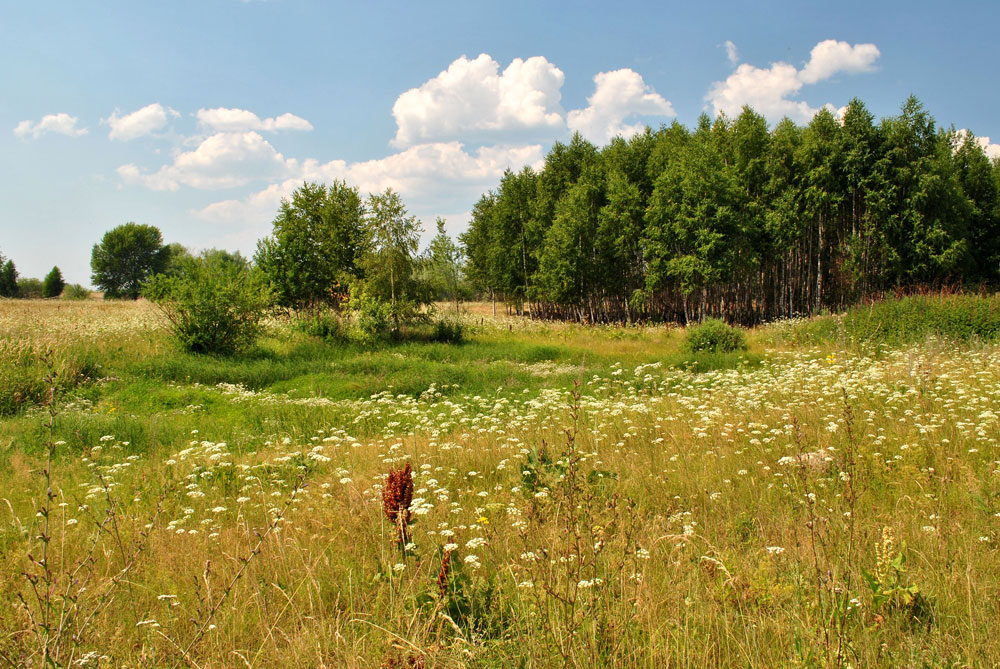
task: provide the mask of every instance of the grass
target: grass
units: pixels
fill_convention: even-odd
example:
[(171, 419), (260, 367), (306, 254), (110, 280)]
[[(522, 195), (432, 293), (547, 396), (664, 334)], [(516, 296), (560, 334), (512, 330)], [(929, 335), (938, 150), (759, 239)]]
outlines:
[[(147, 305), (91, 303), (56, 312), (50, 303), (0, 304), (0, 339), (48, 347), (55, 366), (90, 360), (94, 376), (59, 387), (53, 407), (24, 400), (0, 425), (0, 664), (39, 664), (42, 655), (92, 666), (563, 666), (996, 666), (1000, 645), (993, 631), (1000, 580), (995, 568), (1000, 537), (1000, 349), (985, 338), (908, 337), (875, 350), (847, 333), (848, 316), (772, 326), (748, 332), (748, 353), (685, 355), (682, 331), (659, 328), (596, 328), (467, 315), (467, 344), (413, 342), (372, 350), (321, 341), (277, 322), (257, 352), (231, 359), (182, 354), (166, 339)], [(414, 469), (409, 548), (396, 545), (398, 530), (382, 511), (385, 474), (409, 461)], [(79, 644), (50, 627), (38, 624), (45, 610), (63, 615)], [(55, 496), (46, 502), (46, 470)], [(34, 592), (23, 572), (45, 587)]]

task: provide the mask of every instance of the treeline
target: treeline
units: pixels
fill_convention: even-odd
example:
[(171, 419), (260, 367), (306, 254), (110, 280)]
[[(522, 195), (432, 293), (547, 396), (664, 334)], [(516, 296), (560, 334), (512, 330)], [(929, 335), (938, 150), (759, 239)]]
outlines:
[(803, 128), (786, 118), (770, 130), (764, 118), (746, 106), (736, 119), (702, 115), (693, 131), (677, 123), (599, 148), (575, 135), (568, 144), (555, 143), (540, 171), (506, 172), (496, 190), (486, 193), (475, 206), (469, 230), (461, 237), (466, 255), (465, 274), (479, 291), (531, 316), (598, 322), (661, 319), (689, 321), (713, 315), (746, 324), (843, 307), (888, 292), (928, 286), (994, 284), (1000, 277), (1000, 161), (990, 161), (972, 135), (939, 128), (917, 99), (910, 97), (897, 115), (877, 122), (861, 101), (853, 99), (840, 120), (824, 108)]
[(21, 277), (12, 259), (5, 258), (0, 251), (0, 298), (22, 298), (29, 299), (62, 297), (66, 299), (86, 299), (89, 295), (89, 290), (77, 284), (66, 284), (64, 280), (60, 269), (56, 266), (41, 280), (34, 278)]

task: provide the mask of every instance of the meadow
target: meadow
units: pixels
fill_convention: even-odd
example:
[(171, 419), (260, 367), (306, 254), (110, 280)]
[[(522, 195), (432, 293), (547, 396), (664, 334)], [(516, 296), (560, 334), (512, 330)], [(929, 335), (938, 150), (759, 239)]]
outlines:
[(998, 542), (1000, 538), (1000, 305), (998, 298), (925, 297), (857, 309), (846, 314), (778, 322), (749, 331), (747, 352), (685, 354), (683, 328), (591, 326), (492, 316), (486, 305), (466, 306), (464, 344), (412, 341), (372, 348), (310, 336), (286, 320), (274, 319), (257, 349), (232, 359), (183, 353), (173, 344), (156, 307), (143, 302), (0, 301), (0, 665), (255, 667), (729, 667), (987, 667), (1000, 665)]

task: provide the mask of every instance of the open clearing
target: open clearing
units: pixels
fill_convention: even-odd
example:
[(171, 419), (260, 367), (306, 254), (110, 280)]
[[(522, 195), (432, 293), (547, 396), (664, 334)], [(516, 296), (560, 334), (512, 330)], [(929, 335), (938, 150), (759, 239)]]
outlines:
[[(683, 329), (582, 327), (491, 316), (485, 306), (463, 316), (469, 333), (465, 344), (406, 343), (372, 350), (321, 341), (275, 321), (260, 349), (234, 360), (180, 353), (170, 343), (155, 307), (143, 303), (0, 302), (0, 377), (6, 414), (0, 423), (0, 663), (39, 665), (42, 645), (60, 663), (88, 666), (692, 666), (995, 666), (999, 664), (1000, 421), (1000, 347), (937, 338), (877, 350), (834, 337), (809, 339), (809, 322), (775, 324), (750, 331), (748, 353), (693, 356), (680, 352)], [(403, 529), (383, 512), (386, 474), (409, 463), (414, 471), (410, 521)], [(46, 370), (56, 370), (54, 401), (46, 406)], [(52, 500), (46, 504), (46, 460), (50, 442)]]

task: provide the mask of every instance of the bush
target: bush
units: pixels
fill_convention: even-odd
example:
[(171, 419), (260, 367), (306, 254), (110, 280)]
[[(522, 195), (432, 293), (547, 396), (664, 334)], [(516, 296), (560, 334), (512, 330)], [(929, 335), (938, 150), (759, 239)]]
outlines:
[(43, 297), (44, 292), (43, 283), (40, 279), (34, 278), (24, 278), (17, 281), (17, 297), (25, 299), (39, 299)]
[(458, 321), (442, 319), (435, 321), (432, 336), (432, 341), (444, 343), (458, 344), (464, 342), (464, 325)]
[(684, 345), (685, 350), (692, 353), (705, 352), (719, 353), (746, 350), (747, 346), (744, 332), (739, 328), (730, 326), (720, 319), (709, 318), (701, 323), (688, 328)]
[(362, 343), (368, 345), (387, 340), (391, 334), (392, 308), (390, 304), (371, 295), (362, 288), (360, 289), (352, 289), (349, 306), (356, 313), (357, 321), (357, 336)]
[(261, 274), (251, 268), (244, 262), (233, 262), (207, 251), (199, 257), (186, 262), (180, 276), (156, 275), (147, 287), (145, 295), (161, 307), (169, 320), (173, 333), (184, 348), (192, 352), (220, 354), (232, 354), (245, 350), (254, 344), (263, 331), (261, 322), (271, 302), (271, 295)]
[(61, 295), (61, 299), (72, 300), (87, 300), (90, 296), (90, 290), (79, 284), (67, 284)]

